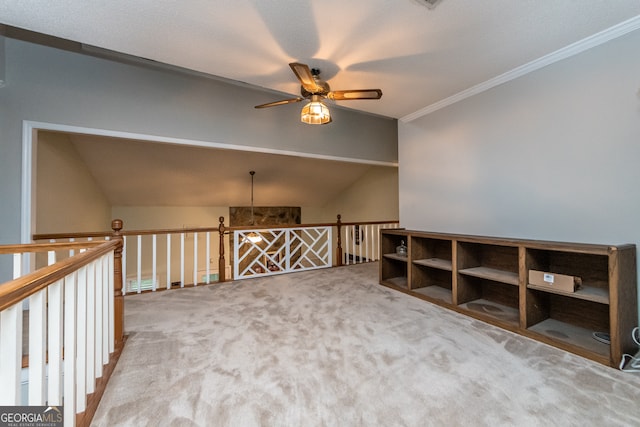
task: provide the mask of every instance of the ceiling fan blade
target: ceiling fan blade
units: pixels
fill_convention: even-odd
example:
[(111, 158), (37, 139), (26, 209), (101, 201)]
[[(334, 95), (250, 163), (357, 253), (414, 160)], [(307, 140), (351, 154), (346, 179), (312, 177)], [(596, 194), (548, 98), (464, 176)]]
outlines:
[(338, 101), (343, 100), (374, 99), (380, 99), (382, 96), (382, 91), (379, 89), (361, 89), (359, 90), (344, 90), (332, 91), (327, 94), (327, 98)]
[(311, 93), (317, 93), (322, 92), (323, 88), (317, 84), (310, 69), (308, 65), (300, 63), (290, 63), (289, 65), (292, 70), (300, 82), (303, 88), (307, 91)]
[(299, 102), (303, 100), (305, 98), (298, 97), (294, 98), (282, 100), (264, 104), (258, 105), (253, 108), (265, 108), (269, 107), (282, 105)]

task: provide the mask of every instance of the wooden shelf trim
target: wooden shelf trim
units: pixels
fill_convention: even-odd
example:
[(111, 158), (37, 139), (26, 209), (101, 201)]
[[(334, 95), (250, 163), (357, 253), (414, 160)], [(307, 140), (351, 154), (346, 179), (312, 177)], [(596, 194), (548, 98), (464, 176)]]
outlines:
[(452, 271), (452, 261), (444, 259), (436, 258), (430, 258), (428, 259), (422, 259), (414, 260), (413, 263), (419, 265), (439, 269), (448, 271)]
[(475, 314), (475, 317), (483, 318), (484, 317), (511, 324), (515, 326), (519, 325), (519, 312), (517, 308), (510, 307), (496, 302), (483, 299), (471, 301), (460, 305), (459, 307), (464, 309), (471, 313)]
[(609, 303), (609, 292), (605, 289), (595, 287), (583, 286), (575, 292), (568, 292), (543, 286), (540, 286), (528, 283), (527, 288), (549, 293), (566, 296), (571, 298), (575, 298), (608, 305)]
[(382, 255), (386, 258), (404, 262), (406, 262), (408, 261), (408, 257), (395, 254), (396, 253), (391, 253), (387, 254), (384, 254)]
[(408, 283), (407, 277), (401, 276), (400, 277), (396, 277), (390, 278), (383, 280), (385, 284), (397, 287), (406, 288)]
[(436, 285), (429, 286), (413, 289), (410, 291), (413, 293), (419, 294), (426, 297), (430, 300), (436, 300), (443, 301), (449, 304), (453, 303), (452, 302), (452, 290)]
[(544, 336), (553, 342), (560, 343), (564, 346), (578, 347), (580, 349), (584, 349), (599, 356), (608, 357), (610, 350), (610, 345), (602, 343), (594, 339), (591, 330), (552, 319), (547, 319), (528, 328), (528, 330)]
[(458, 270), (459, 273), (464, 275), (476, 277), (489, 280), (507, 284), (517, 286), (519, 285), (519, 278), (518, 273), (511, 272), (485, 267), (472, 267), (474, 268), (469, 268)]

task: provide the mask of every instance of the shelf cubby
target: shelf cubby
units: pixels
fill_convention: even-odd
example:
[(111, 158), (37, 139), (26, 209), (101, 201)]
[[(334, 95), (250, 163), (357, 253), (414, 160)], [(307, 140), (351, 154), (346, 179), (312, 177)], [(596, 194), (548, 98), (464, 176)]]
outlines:
[(478, 277), (461, 275), (458, 280), (458, 303), (459, 307), (470, 312), (476, 317), (492, 319), (496, 321), (508, 324), (512, 327), (518, 327), (519, 323), (519, 292), (518, 287), (508, 284)]
[(535, 270), (578, 277), (582, 282), (579, 289), (574, 293), (558, 291), (551, 289), (530, 284), (527, 277), (528, 288), (539, 290), (605, 304), (609, 304), (609, 283), (608, 254), (580, 253), (556, 250), (536, 249), (526, 249), (526, 259), (527, 275), (529, 270)]
[(491, 319), (498, 322), (505, 323), (514, 328), (519, 326), (519, 262), (517, 246), (507, 246), (460, 241), (457, 245), (457, 275), (456, 302), (461, 309), (466, 310), (476, 317)]
[(411, 236), (411, 279), (410, 288), (414, 294), (425, 299), (433, 301), (440, 301), (449, 304), (453, 302), (452, 293), (452, 242), (448, 240), (429, 238), (425, 237)]
[(551, 318), (549, 318), (530, 327), (529, 331), (533, 332), (542, 336), (556, 344), (560, 347), (577, 347), (588, 353), (591, 353), (601, 358), (602, 362), (606, 364), (609, 357), (610, 349), (610, 345), (594, 339), (593, 334), (594, 330), (577, 326)]
[(380, 244), (381, 257), (380, 258), (380, 277), (381, 283), (395, 288), (408, 289), (409, 284), (408, 277), (408, 256), (398, 255), (396, 249), (404, 241), (407, 245), (407, 236), (398, 230), (386, 230), (386, 233), (381, 233)]
[(492, 244), (486, 244), (467, 242), (459, 242), (457, 254), (458, 266), (458, 273), (463, 275), (476, 277), (502, 283), (518, 286), (519, 273), (518, 246), (504, 246)]
[(580, 299), (570, 296), (557, 294), (535, 289), (527, 289), (528, 299), (535, 302), (534, 308), (530, 314), (531, 317), (537, 319), (535, 323), (529, 326), (527, 330), (543, 335), (548, 339), (563, 345), (580, 348), (586, 352), (594, 352), (601, 356), (608, 355), (610, 351), (610, 346), (602, 343), (593, 338), (593, 332), (599, 332), (610, 333), (609, 305)]

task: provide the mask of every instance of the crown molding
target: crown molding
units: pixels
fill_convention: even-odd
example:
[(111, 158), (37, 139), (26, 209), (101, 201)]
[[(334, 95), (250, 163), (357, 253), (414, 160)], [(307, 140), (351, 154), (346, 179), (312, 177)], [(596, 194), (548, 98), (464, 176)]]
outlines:
[(568, 58), (622, 36), (634, 31), (640, 29), (640, 14), (628, 20), (595, 34), (507, 72), (498, 76), (453, 95), (405, 116), (401, 117), (399, 121), (407, 123), (465, 99), (483, 92), (502, 84), (518, 78), (549, 65)]

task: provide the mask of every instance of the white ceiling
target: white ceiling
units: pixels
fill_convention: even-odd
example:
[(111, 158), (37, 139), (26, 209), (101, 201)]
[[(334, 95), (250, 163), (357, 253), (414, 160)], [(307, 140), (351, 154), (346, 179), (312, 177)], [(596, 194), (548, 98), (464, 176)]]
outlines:
[(5, 24), (251, 84), (295, 96), (299, 94), (299, 85), (287, 64), (296, 60), (318, 68), (334, 89), (382, 88), (384, 95), (380, 101), (341, 101), (345, 106), (394, 118), (400, 118), (639, 15), (640, 0), (444, 0), (434, 9), (428, 9), (418, 0), (192, 0), (185, 2), (166, 0), (3, 0), (0, 4), (0, 21)]
[[(185, 2), (166, 0), (3, 0), (0, 4), (0, 23), (150, 60), (254, 85), (272, 93), (273, 101), (299, 95), (299, 84), (287, 64), (295, 61), (319, 68), (334, 90), (380, 88), (384, 92), (381, 100), (337, 102), (342, 106), (397, 119), (406, 119), (432, 107), (552, 53), (630, 20), (637, 26), (640, 16), (640, 0), (443, 0), (435, 9), (428, 9), (418, 0), (192, 0)], [(322, 188), (328, 183), (336, 192), (364, 173), (366, 166), (333, 164), (285, 157), (254, 158), (255, 163), (274, 164), (273, 170), (297, 170), (324, 185), (293, 193), (291, 176), (281, 178), (287, 185), (269, 193), (270, 200), (291, 191), (291, 198), (314, 195), (323, 200), (330, 197)], [(99, 147), (93, 154), (76, 138), (76, 146), (100, 180), (104, 180), (105, 191), (114, 202), (128, 204), (134, 196), (117, 179), (108, 183)], [(216, 182), (216, 177), (204, 175), (197, 179), (175, 169), (170, 175), (187, 187), (195, 182)], [(230, 181), (229, 188), (246, 198), (248, 168), (241, 163), (242, 178)], [(171, 186), (157, 185), (155, 181), (146, 183), (163, 191), (153, 197), (153, 191), (145, 191), (148, 204), (168, 204), (158, 202)], [(192, 191), (201, 198), (183, 200), (183, 203), (206, 204), (212, 185)], [(321, 171), (328, 166), (336, 177), (344, 173), (344, 180), (331, 184)], [(229, 205), (246, 204), (228, 192), (225, 197)], [(291, 108), (294, 121), (298, 117), (300, 104), (271, 108)], [(262, 172), (255, 177), (266, 186), (267, 172)], [(142, 185), (146, 179), (143, 173), (134, 180)], [(303, 204), (298, 202), (283, 198), (282, 204)], [(183, 194), (172, 197), (196, 197)], [(102, 146), (94, 140), (92, 147)]]

